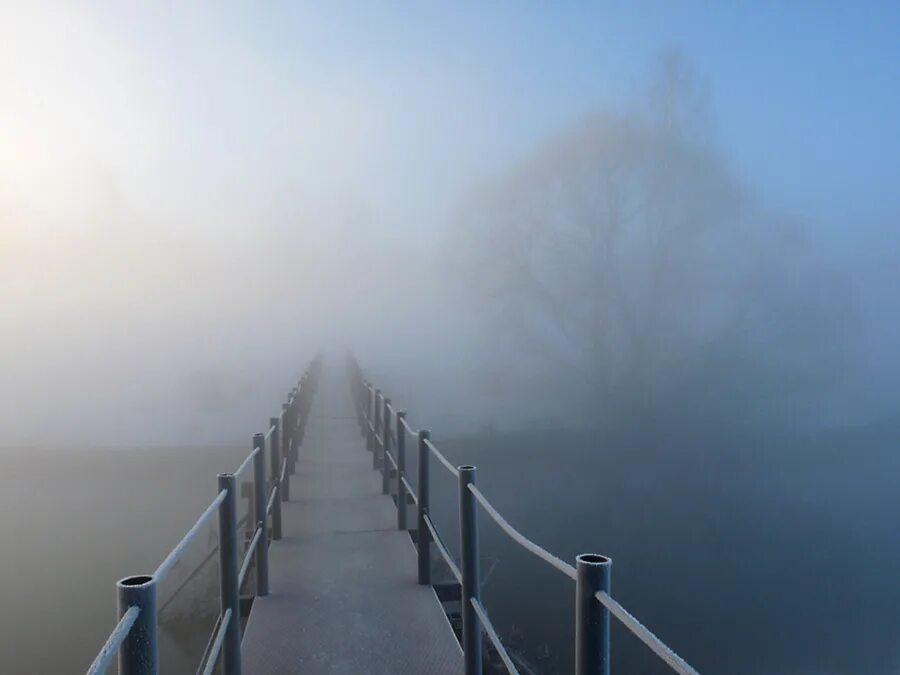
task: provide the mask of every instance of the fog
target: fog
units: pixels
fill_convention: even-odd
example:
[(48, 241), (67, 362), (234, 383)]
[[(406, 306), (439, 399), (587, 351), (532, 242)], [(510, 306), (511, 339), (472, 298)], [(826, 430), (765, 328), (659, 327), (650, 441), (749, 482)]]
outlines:
[[(413, 143), (395, 131), (410, 119), (386, 121), (402, 104), (348, 73), (339, 82), (310, 66), (299, 72), (254, 49), (248, 37), (230, 39), (226, 24), (241, 18), (224, 13), (217, 28), (205, 28), (199, 16), (147, 11), (124, 14), (113, 8), (33, 10), (8, 7), (3, 25), (3, 141), (0, 158), (3, 315), (2, 443), (133, 444), (207, 443), (246, 434), (316, 349), (362, 341), (362, 328), (381, 333), (384, 288), (408, 288), (392, 270), (398, 260), (418, 258), (434, 236), (409, 222), (434, 216), (412, 192), (397, 203), (399, 186), (415, 188), (409, 158), (394, 176), (380, 168), (385, 160), (398, 161), (398, 145)], [(420, 93), (418, 111), (430, 104), (428, 91)], [(441, 153), (441, 167), (453, 164), (452, 153)], [(442, 191), (430, 187), (428, 200)]]
[[(686, 457), (684, 472), (708, 470), (739, 496), (696, 498), (739, 519), (752, 503), (773, 511), (800, 493), (816, 518), (832, 519), (834, 504), (818, 495), (839, 483), (850, 453), (878, 450), (872, 462), (889, 472), (898, 435), (900, 238), (898, 103), (892, 30), (870, 13), (782, 16), (666, 8), (650, 2), (641, 10), (457, 10), (153, 5), (141, 8), (95, 3), (23, 7), (0, 1), (0, 445), (10, 462), (21, 461), (23, 447), (86, 456), (97, 449), (231, 447), (247, 444), (313, 355), (324, 350), (333, 370), (350, 348), (371, 377), (458, 453), (499, 467), (519, 450), (542, 489), (508, 507), (539, 520), (538, 530), (568, 554), (576, 539), (556, 534), (560, 521), (601, 504), (564, 496), (582, 457), (611, 458), (627, 486), (633, 461), (680, 496), (677, 456)], [(805, 494), (791, 479), (813, 466), (820, 449), (829, 460), (816, 488)], [(534, 459), (537, 442), (566, 445), (558, 475)], [(772, 659), (757, 672), (820, 672), (808, 663)], [(845, 508), (857, 508), (876, 472), (858, 474)], [(633, 555), (632, 540), (611, 528), (608, 545)], [(762, 497), (742, 482), (745, 469), (774, 491)], [(867, 514), (869, 524), (893, 506), (887, 497)], [(840, 57), (831, 48), (840, 35), (856, 47)], [(715, 559), (709, 568), (730, 583), (728, 562)], [(644, 498), (622, 489), (626, 512)], [(785, 531), (820, 532), (798, 518)], [(682, 633), (691, 657), (704, 653)], [(541, 660), (523, 648), (523, 664)], [(546, 672), (562, 666), (549, 655)], [(741, 48), (721, 43), (719, 30)]]
[[(884, 297), (894, 282), (896, 212), (836, 228), (768, 206), (718, 145), (713, 91), (690, 61), (674, 52), (646, 57), (642, 81), (616, 103), (573, 105), (543, 132), (498, 133), (496, 116), (514, 114), (479, 83), (433, 77), (441, 68), (427, 57), (379, 78), (340, 47), (323, 48), (318, 37), (308, 63), (282, 52), (290, 47), (284, 35), (260, 35), (240, 11), (178, 13), (102, 7), (4, 10), (3, 92), (0, 196), (3, 314), (2, 444), (145, 445), (229, 441), (274, 400), (307, 355), (321, 348), (354, 348), (380, 371), (399, 367), (397, 356), (464, 391), (476, 387), (483, 423), (498, 423), (484, 406), (510, 407), (511, 377), (552, 389), (568, 413), (589, 398), (599, 405), (656, 397), (655, 408), (666, 408), (675, 388), (693, 388), (679, 415), (714, 400), (735, 410), (792, 416), (796, 405), (821, 414), (828, 392), (843, 390), (848, 397), (829, 400), (825, 419), (891, 412), (891, 404), (857, 398), (877, 372), (879, 393), (897, 371), (890, 347), (898, 324)], [(577, 233), (615, 237), (588, 254)], [(323, 18), (299, 10), (300, 36), (316, 33), (303, 21)], [(532, 265), (530, 282), (514, 267)]]

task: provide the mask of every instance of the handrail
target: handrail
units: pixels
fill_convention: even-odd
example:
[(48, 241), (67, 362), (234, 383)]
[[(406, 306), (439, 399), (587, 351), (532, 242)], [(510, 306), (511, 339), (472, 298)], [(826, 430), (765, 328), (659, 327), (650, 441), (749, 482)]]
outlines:
[(251, 562), (254, 556), (258, 542), (263, 531), (261, 524), (257, 528), (247, 548), (238, 576), (238, 586), (241, 587), (244, 581)]
[(236, 471), (232, 473), (236, 477), (242, 473), (252, 461), (256, 454), (260, 452), (260, 448), (254, 448), (250, 453), (243, 461)]
[(412, 487), (408, 481), (405, 476), (400, 478), (405, 488), (407, 495), (412, 498), (413, 502), (418, 505), (418, 498), (415, 492)]
[(385, 450), (385, 456), (391, 463), (395, 470), (396, 468), (397, 470), (398, 466), (397, 462), (389, 450)]
[(211, 503), (195, 523), (193, 527), (186, 533), (182, 539), (170, 552), (152, 575), (155, 581), (161, 582), (171, 570), (194, 537), (212, 516), (227, 494), (227, 490), (222, 490)]
[(471, 604), (485, 632), (491, 641), (510, 675), (519, 675), (518, 670), (515, 666), (500, 638), (492, 624), (483, 605), (477, 599), (471, 598)]
[(459, 472), (455, 466), (434, 446), (430, 439), (425, 439), (424, 443), (432, 453), (443, 465), (450, 473), (456, 477), (459, 477)]
[(107, 670), (116, 654), (139, 616), (141, 609), (136, 606), (131, 606), (121, 618), (87, 671), (87, 675), (103, 675)]
[(462, 579), (462, 575), (460, 570), (453, 559), (429, 516), (425, 516), (424, 521), (430, 533), (432, 540), (437, 547), (439, 552), (455, 578), (461, 583)]
[(203, 559), (181, 582), (175, 590), (170, 593), (168, 598), (158, 607), (158, 614), (161, 615), (165, 613), (168, 608), (178, 595), (187, 585), (191, 581), (200, 573), (205, 566), (219, 550), (218, 544), (209, 550)]
[(642, 641), (662, 660), (673, 670), (680, 675), (699, 675), (697, 671), (688, 664), (631, 614), (606, 592), (600, 590), (593, 596), (637, 637)]
[[(565, 562), (529, 539), (506, 520), (474, 484), (475, 466), (454, 467), (432, 442), (427, 432), (417, 432), (389, 403), (386, 407), (396, 421), (398, 432), (400, 423), (409, 434), (419, 439), (419, 477), (421, 497), (417, 497), (405, 477), (401, 475), (398, 485), (403, 487), (417, 505), (419, 523), (417, 538), (420, 584), (430, 584), (429, 540), (433, 542), (462, 589), (463, 613), (462, 643), (466, 661), (466, 672), (481, 672), (477, 665), (480, 651), (480, 629), (484, 630), (495, 647), (509, 672), (518, 675), (518, 671), (490, 621), (486, 610), (478, 599), (478, 538), (474, 504), (463, 499), (467, 492), (513, 541), (575, 582), (581, 609), (577, 612), (576, 641), (577, 654), (602, 655), (601, 661), (589, 667), (589, 672), (609, 672), (608, 617), (610, 613), (679, 675), (699, 675), (696, 671), (609, 595), (609, 558), (592, 554), (578, 555), (578, 568)], [(427, 459), (429, 454), (434, 455), (443, 466), (460, 481), (460, 530), (463, 573), (453, 559), (431, 520), (428, 502), (428, 468)], [(370, 417), (377, 402), (370, 397), (376, 390), (364, 378), (358, 364), (350, 354), (349, 362), (358, 390), (357, 409), (361, 430), (368, 426), (369, 450), (379, 441), (375, 423)], [(586, 597), (588, 606), (595, 599), (604, 608), (598, 618), (583, 604)], [(466, 605), (470, 606), (474, 616), (466, 617)], [(473, 620), (482, 627), (472, 632), (471, 628)], [(398, 462), (386, 451), (386, 455), (397, 468)], [(397, 499), (398, 509), (406, 509), (406, 504)]]
[(555, 556), (526, 537), (513, 527), (493, 506), (475, 485), (469, 485), (468, 489), (484, 509), (508, 536), (521, 546), (545, 562), (556, 568), (571, 579), (576, 580), (576, 569)]
[(232, 617), (232, 609), (227, 609), (222, 617), (218, 627), (215, 639), (211, 648), (203, 671), (203, 675), (212, 675), (216, 667), (218, 658), (225, 640), (226, 630)]
[[(135, 575), (124, 578), (117, 585), (119, 621), (89, 668), (88, 675), (101, 675), (109, 666), (115, 654), (119, 653), (119, 674), (124, 675), (159, 671), (158, 617), (217, 552), (220, 564), (219, 586), (221, 607), (216, 628), (207, 643), (198, 673), (211, 674), (221, 659), (224, 675), (234, 675), (240, 671), (240, 587), (245, 581), (251, 562), (256, 561), (257, 582), (255, 592), (257, 596), (268, 595), (268, 524), (271, 511), (272, 540), (281, 538), (281, 505), (277, 498), (288, 499), (289, 475), (294, 473), (298, 449), (302, 442), (321, 367), (321, 357), (316, 356), (311, 362), (281, 408), (279, 416), (270, 417), (267, 432), (253, 435), (253, 449), (233, 474), (218, 474), (219, 493), (151, 575)], [(158, 587), (179, 561), (191, 543), (216, 512), (218, 512), (219, 542), (182, 581), (160, 608), (157, 602)], [(260, 519), (247, 551), (240, 560), (238, 549), (239, 532), (249, 516), (238, 519), (236, 512), (236, 478), (253, 463), (254, 498), (253, 511)], [(268, 445), (272, 477), (265, 476), (265, 452)], [(273, 483), (268, 503), (263, 500), (268, 477)], [(275, 473), (279, 456), (281, 460), (280, 478)]]
[(278, 495), (278, 487), (277, 483), (272, 486), (267, 504), (266, 515), (269, 515), (272, 511), (275, 501)]
[[(219, 546), (217, 545), (211, 548), (204, 558), (195, 568), (179, 585), (175, 590), (170, 593), (166, 601), (159, 606), (158, 614), (163, 614), (175, 599), (180, 591), (201, 572), (203, 568), (209, 561), (219, 550)], [(236, 522), (236, 529), (240, 529), (245, 524), (248, 519), (250, 514), (248, 513)]]
[(402, 424), (408, 433), (413, 437), (418, 437), (418, 430), (414, 430), (408, 422), (405, 416), (402, 420)]

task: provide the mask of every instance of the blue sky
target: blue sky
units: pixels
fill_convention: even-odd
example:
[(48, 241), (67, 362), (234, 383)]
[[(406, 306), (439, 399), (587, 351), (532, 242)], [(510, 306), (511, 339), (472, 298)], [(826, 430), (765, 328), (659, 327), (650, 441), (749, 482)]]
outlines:
[[(779, 2), (475, 3), (283, 3), (134, 4), (96, 3), (46, 5), (39, 11), (0, 3), (0, 36), (14, 46), (0, 47), (0, 74), (21, 82), (0, 94), (7, 138), (26, 136), (16, 124), (43, 139), (64, 128), (66, 140), (46, 153), (55, 159), (73, 154), (79, 167), (101, 163), (117, 183), (141, 185), (155, 204), (173, 200), (179, 186), (192, 183), (196, 194), (249, 191), (277, 189), (312, 202), (331, 192), (341, 201), (352, 192), (393, 220), (437, 220), (471, 184), (515, 161), (548, 136), (594, 109), (626, 109), (642, 92), (662, 51), (681, 50), (709, 90), (717, 142), (740, 174), (771, 206), (839, 231), (844, 222), (896, 223), (900, 204), (894, 185), (900, 172), (900, 67), (900, 3)], [(45, 116), (35, 114), (35, 91)], [(59, 146), (80, 141), (77, 152)], [(161, 178), (181, 174), (172, 186)], [(83, 108), (83, 119), (65, 126)], [(22, 151), (8, 163), (22, 165)]]
[[(320, 70), (324, 78), (350, 74), (370, 80), (383, 96), (410, 96), (413, 113), (435, 118), (417, 122), (438, 136), (459, 112), (434, 108), (452, 107), (455, 94), (482, 116), (476, 135), (484, 164), (505, 161), (592, 108), (623, 105), (643, 88), (658, 54), (673, 47), (683, 51), (710, 89), (719, 141), (745, 180), (759, 187), (770, 200), (789, 211), (837, 222), (841, 218), (878, 219), (888, 213), (897, 218), (899, 201), (894, 188), (900, 170), (900, 7), (897, 3), (779, 2), (610, 2), (604, 3), (528, 3), (456, 4), (449, 8), (411, 3), (357, 3), (296, 10), (282, 19), (264, 12), (238, 13), (231, 17), (235, 31), (249, 33), (259, 48), (290, 68)], [(416, 108), (418, 94), (403, 87), (428, 91), (433, 107)], [(410, 123), (402, 114), (397, 124)]]

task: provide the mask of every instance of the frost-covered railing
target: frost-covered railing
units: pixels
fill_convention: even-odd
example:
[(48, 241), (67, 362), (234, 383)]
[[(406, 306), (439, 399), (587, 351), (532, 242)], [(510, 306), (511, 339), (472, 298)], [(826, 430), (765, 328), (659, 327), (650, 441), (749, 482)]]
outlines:
[[(199, 532), (218, 514), (218, 533), (220, 612), (197, 672), (206, 675), (213, 673), (221, 657), (222, 671), (225, 675), (239, 675), (241, 671), (241, 591), (251, 566), (255, 562), (256, 596), (268, 595), (268, 547), (271, 540), (281, 540), (281, 502), (289, 500), (290, 475), (294, 473), (298, 449), (302, 441), (321, 366), (321, 357), (316, 357), (288, 396), (278, 416), (270, 418), (267, 432), (254, 434), (252, 450), (235, 472), (218, 475), (218, 493), (180, 542), (172, 549), (152, 574), (126, 577), (117, 583), (119, 621), (88, 670), (88, 675), (104, 674), (118, 653), (119, 675), (157, 675), (159, 671), (157, 591), (159, 585), (179, 560)], [(252, 535), (247, 538), (242, 555), (239, 528), (244, 521), (238, 521), (236, 478), (251, 466), (253, 470), (253, 495), (250, 517), (256, 524)], [(268, 448), (271, 476), (266, 476), (265, 454)]]
[[(414, 534), (417, 550), (419, 584), (431, 585), (431, 544), (437, 549), (457, 583), (462, 615), (462, 641), (466, 675), (482, 675), (482, 631), (487, 635), (509, 673), (517, 675), (519, 671), (503, 644), (480, 600), (478, 505), (517, 544), (575, 582), (575, 675), (608, 675), (610, 667), (610, 615), (614, 616), (675, 672), (681, 675), (698, 675), (696, 671), (610, 596), (611, 558), (589, 552), (576, 556), (575, 567), (558, 558), (523, 535), (504, 518), (476, 486), (476, 467), (470, 465), (454, 466), (431, 441), (429, 430), (414, 430), (407, 421), (405, 411), (396, 409), (389, 398), (369, 382), (353, 356), (348, 354), (348, 365), (360, 428), (373, 455), (373, 467), (382, 471), (382, 492), (389, 495), (392, 478), (396, 478), (397, 529), (407, 530), (407, 505), (416, 505), (417, 522)], [(429, 462), (431, 455), (458, 480), (459, 492), (460, 564), (456, 563), (437, 530), (429, 512)], [(417, 494), (406, 477), (406, 436), (417, 441)]]

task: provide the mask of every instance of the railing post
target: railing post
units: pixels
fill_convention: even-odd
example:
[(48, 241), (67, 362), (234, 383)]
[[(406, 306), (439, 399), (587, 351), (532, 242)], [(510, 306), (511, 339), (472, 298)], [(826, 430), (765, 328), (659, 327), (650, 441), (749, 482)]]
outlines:
[(226, 496), (220, 504), (218, 514), (219, 548), (220, 609), (222, 618), (227, 610), (231, 610), (230, 622), (226, 629), (222, 652), (223, 675), (241, 675), (241, 659), (240, 648), (241, 642), (239, 585), (238, 581), (239, 567), (236, 504), (236, 482), (233, 474), (218, 474), (218, 491), (227, 490)]
[(373, 403), (374, 397), (374, 391), (370, 384), (368, 388), (367, 412), (366, 417), (367, 422), (366, 427), (366, 447), (367, 451), (373, 451), (374, 443), (373, 433), (374, 417), (374, 407)]
[(311, 370), (305, 373), (302, 380), (301, 405), (301, 422), (299, 434), (299, 445), (303, 443), (308, 420), (311, 413), (312, 400), (314, 396), (317, 380), (317, 367), (315, 371)]
[(381, 432), (381, 407), (382, 395), (380, 389), (376, 389), (375, 392), (374, 417), (373, 424), (374, 430), (373, 449), (373, 469), (378, 469), (378, 464), (379, 450), (378, 448), (379, 444), (378, 440)]
[(406, 467), (405, 442), (406, 438), (406, 434), (403, 422), (407, 412), (399, 409), (396, 414), (397, 458), (397, 494), (398, 516), (398, 530), (407, 530), (407, 494), (404, 482)]
[(462, 586), (462, 640), (464, 655), (465, 675), (482, 675), (482, 650), (481, 630), (478, 617), (472, 604), (472, 600), (479, 600), (480, 592), (479, 553), (479, 542), (477, 520), (477, 506), (474, 495), (468, 487), (475, 484), (476, 474), (476, 467), (469, 465), (459, 466), (459, 516)]
[(302, 376), (297, 388), (298, 439), (297, 448), (302, 444), (305, 428), (312, 388), (312, 378), (308, 370)]
[(576, 557), (575, 643), (575, 675), (610, 675), (610, 622), (609, 611), (594, 596), (599, 591), (610, 592), (611, 558), (596, 554), (581, 554)]
[(366, 408), (368, 412), (366, 418), (369, 422), (366, 426), (366, 450), (372, 453), (375, 446), (375, 388), (369, 385), (369, 400)]
[(270, 427), (273, 427), (272, 435), (270, 439), (270, 466), (272, 475), (271, 484), (277, 491), (272, 510), (272, 536), (273, 540), (281, 540), (282, 536), (282, 516), (281, 495), (282, 487), (280, 478), (281, 472), (280, 443), (280, 426), (278, 417), (273, 417), (269, 419)]
[(289, 405), (288, 410), (290, 418), (290, 442), (289, 453), (291, 458), (292, 474), (295, 469), (296, 462), (298, 457), (299, 437), (299, 391), (296, 385), (292, 390), (289, 396)]
[(258, 433), (253, 436), (253, 445), (257, 451), (254, 457), (254, 493), (255, 515), (257, 526), (263, 528), (257, 544), (256, 555), (257, 596), (268, 596), (268, 533), (266, 508), (267, 503), (265, 467), (265, 441), (264, 434)]
[(429, 585), (431, 580), (430, 549), (430, 533), (426, 524), (426, 519), (429, 509), (429, 453), (426, 441), (431, 437), (428, 430), (420, 430), (418, 436), (418, 475), (417, 486), (418, 494), (417, 517), (417, 547), (418, 583), (422, 585)]
[(282, 404), (281, 422), (281, 441), (282, 457), (287, 458), (287, 466), (285, 479), (281, 487), (281, 499), (286, 502), (290, 500), (290, 475), (294, 473), (289, 449), (290, 437), (288, 403)]
[(134, 624), (122, 643), (118, 655), (118, 675), (158, 675), (159, 665), (157, 634), (157, 612), (156, 583), (152, 576), (143, 575), (124, 578), (117, 583), (118, 615), (120, 619), (133, 605), (139, 607), (140, 612)]
[(389, 410), (391, 399), (386, 397), (383, 402), (382, 427), (382, 437), (383, 441), (382, 450), (382, 494), (385, 495), (389, 494), (390, 488), (390, 478), (391, 466), (388, 460), (391, 438), (391, 418)]
[(297, 388), (297, 429), (296, 433), (297, 439), (296, 447), (299, 448), (302, 443), (305, 427), (307, 412), (307, 402), (311, 385), (308, 372), (305, 372), (301, 378)]
[(362, 379), (357, 384), (356, 399), (356, 403), (358, 418), (360, 425), (360, 432), (363, 437), (367, 437), (366, 416), (368, 411), (367, 407), (368, 403), (367, 397), (368, 389), (368, 382)]

